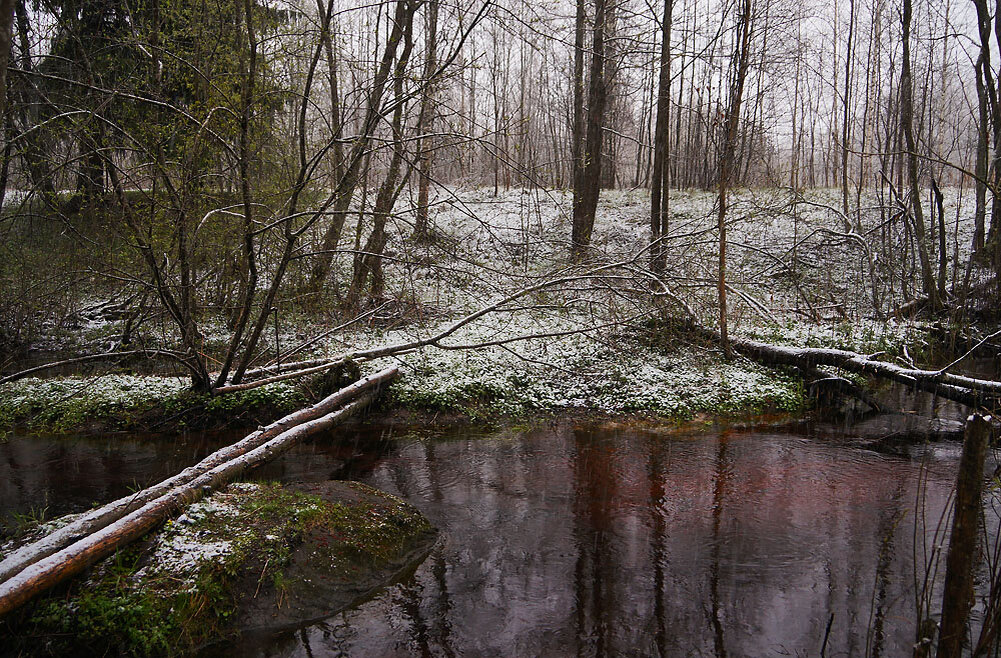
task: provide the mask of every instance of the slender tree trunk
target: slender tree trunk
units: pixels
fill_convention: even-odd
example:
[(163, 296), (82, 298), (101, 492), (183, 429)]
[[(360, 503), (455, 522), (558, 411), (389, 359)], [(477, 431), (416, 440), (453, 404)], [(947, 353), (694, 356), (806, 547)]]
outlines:
[[(399, 192), (399, 180), (405, 154), (403, 130), (404, 103), (399, 102), (393, 112), (392, 127), (394, 138), (392, 158), (386, 176), (378, 192), (373, 210), (373, 227), (362, 253), (355, 260), (355, 266), (347, 300), (349, 307), (357, 306), (367, 279), (371, 276), (372, 296), (377, 297), (383, 293), (383, 282), (382, 257), (387, 241), (386, 224)], [(412, 25), (408, 24), (404, 32), (404, 46), (397, 63), (394, 82), (394, 93), (398, 99), (403, 99), (406, 70), (413, 45), (412, 34)]]
[(659, 70), (656, 123), (653, 137), (654, 157), (651, 185), (651, 269), (656, 272), (664, 272), (666, 254), (664, 245), (661, 241), (667, 234), (669, 219), (670, 177), (670, 167), (668, 162), (670, 129), (670, 102), (671, 98), (670, 71), (670, 49), (673, 0), (665, 0), (662, 21), (663, 36)]
[[(987, 187), (991, 192), (991, 219), (984, 241), (984, 247), (988, 249), (997, 273), (1001, 274), (1001, 199), (997, 193), (1001, 182), (1001, 110), (997, 86), (992, 72), (990, 46), (993, 31), (1001, 49), (1001, 12), (995, 11), (992, 22), (991, 8), (985, 0), (973, 0), (977, 13), (980, 42), (980, 52), (977, 62), (978, 101), (980, 105), (980, 128), (983, 133), (978, 146), (978, 168), (981, 147), (986, 151), (990, 151), (990, 156), (984, 156), (987, 161), (983, 165), (988, 181)], [(997, 276), (998, 284), (1001, 288), (1001, 276)], [(993, 150), (987, 144), (993, 140)], [(986, 215), (986, 198), (984, 211)]]
[(718, 214), (719, 254), (717, 287), (719, 306), (719, 318), (721, 342), (726, 358), (732, 358), (733, 353), (728, 334), (726, 287), (726, 223), (728, 187), (734, 166), (735, 147), (743, 93), (747, 73), (749, 58), (751, 22), (751, 0), (743, 0), (737, 26), (737, 51), (734, 55), (734, 71), (727, 114), (719, 171)]
[(331, 34), (333, 5), (333, 1), (329, 0), (325, 7), (322, 0), (316, 0), (322, 28), (320, 36), (326, 60), (330, 101), (330, 124), (333, 131), (332, 136), (334, 140), (331, 150), (333, 165), (334, 180), (340, 180), (343, 174), (344, 158), (343, 147), (340, 141), (343, 133), (343, 120), (341, 115), (339, 82), (337, 57)]
[(385, 46), (379, 68), (373, 81), (360, 136), (356, 139), (348, 156), (346, 166), (337, 187), (338, 195), (333, 207), (333, 218), (322, 240), (321, 251), (313, 268), (308, 288), (313, 292), (318, 292), (329, 274), (353, 193), (358, 183), (363, 155), (382, 114), (382, 100), (384, 92), (404, 29), (411, 23), (418, 4), (413, 0), (397, 0), (392, 29)]
[(585, 0), (577, 0), (576, 7), (574, 57), (572, 122), (571, 129), (571, 178), (574, 197), (574, 205), (579, 204), (578, 193), (578, 184), (583, 169), (582, 158), (584, 135), (584, 47), (586, 17), (585, 8)]
[(975, 74), (978, 105), (977, 143), (975, 170), (975, 223), (973, 243), (973, 251), (977, 252), (983, 249), (985, 244), (987, 178), (988, 170), (989, 131), (988, 126), (989, 103), (984, 78), (983, 68), (985, 60), (983, 51), (977, 61)]
[(851, 116), (850, 109), (854, 52), (854, 40), (856, 5), (855, 0), (849, 0), (849, 24), (845, 54), (844, 84), (842, 94), (841, 173), (842, 210), (844, 216), (846, 232), (852, 230), (852, 226), (849, 220), (850, 215), (849, 206), (848, 164), (850, 145), (850, 120)]
[[(18, 86), (20, 101), (17, 114), (21, 125), (24, 142), (21, 152), (33, 186), (41, 195), (47, 205), (54, 206), (57, 199), (52, 173), (46, 154), (42, 133), (38, 130), (29, 130), (39, 124), (39, 107), (43, 102), (42, 96), (34, 85), (34, 80), (27, 76)], [(15, 5), (15, 11), (20, 48), (22, 52), (21, 67), (26, 73), (30, 74), (35, 70), (31, 57), (29, 34), (29, 15), (26, 9), (24, 0), (18, 0)]]
[(432, 147), (432, 139), (429, 134), (432, 129), (434, 87), (431, 83), (431, 79), (437, 66), (437, 44), (438, 0), (429, 0), (427, 7), (426, 44), (424, 75), (424, 88), (422, 94), (418, 128), (420, 136), (419, 147), (419, 159), (420, 165), (418, 187), (419, 185), (414, 234), (416, 239), (426, 239), (430, 232), (428, 203), (433, 152)]
[(241, 102), (242, 108), (240, 120), (239, 151), (240, 195), (243, 207), (243, 261), (242, 266), (246, 272), (246, 280), (238, 314), (229, 348), (216, 382), (216, 387), (225, 383), (252, 311), (253, 301), (257, 290), (258, 272), (254, 242), (255, 228), (253, 220), (253, 197), (251, 192), (250, 169), (251, 149), (250, 140), (251, 120), (257, 70), (257, 42), (254, 26), (252, 0), (244, 0), (244, 9), (249, 48), (249, 56), (241, 92)]
[(13, 37), (14, 15), (17, 0), (0, 0), (0, 123), (6, 114), (7, 106), (7, 73)]
[(913, 88), (911, 69), (910, 42), (910, 34), (912, 11), (912, 0), (903, 0), (902, 21), (902, 63), (900, 83), (900, 114), (906, 151), (905, 155), (916, 243), (921, 270), (922, 286), (924, 294), (928, 296), (930, 304), (933, 308), (938, 308), (940, 304), (931, 265), (927, 243), (927, 233), (925, 225), (919, 186), (917, 147), (914, 135)]
[(944, 196), (934, 177), (931, 181), (933, 195), (935, 206), (935, 217), (937, 221), (938, 253), (938, 290), (939, 298), (944, 300), (946, 295), (947, 264), (948, 258), (946, 239), (944, 204)]
[(587, 115), (587, 131), (584, 149), (581, 155), (582, 165), (580, 176), (575, 185), (572, 234), (570, 256), (573, 262), (583, 261), (590, 244), (600, 190), (603, 132), (607, 89), (605, 71), (605, 29), (608, 16), (607, 0), (596, 0), (596, 10), (594, 24)]

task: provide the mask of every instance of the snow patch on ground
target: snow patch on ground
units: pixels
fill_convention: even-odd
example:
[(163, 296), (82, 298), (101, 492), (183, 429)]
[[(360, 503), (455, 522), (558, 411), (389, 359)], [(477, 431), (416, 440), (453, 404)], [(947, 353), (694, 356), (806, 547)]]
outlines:
[(166, 524), (165, 528), (156, 536), (156, 545), (147, 565), (136, 571), (133, 577), (134, 582), (155, 582), (158, 577), (169, 577), (175, 581), (182, 580), (182, 588), (193, 588), (201, 569), (207, 566), (216, 566), (246, 547), (240, 542), (241, 535), (220, 537), (217, 529), (220, 521), (240, 515), (240, 499), (259, 490), (259, 486), (249, 482), (229, 486), (228, 491), (215, 493), (209, 498), (189, 505), (182, 515)]

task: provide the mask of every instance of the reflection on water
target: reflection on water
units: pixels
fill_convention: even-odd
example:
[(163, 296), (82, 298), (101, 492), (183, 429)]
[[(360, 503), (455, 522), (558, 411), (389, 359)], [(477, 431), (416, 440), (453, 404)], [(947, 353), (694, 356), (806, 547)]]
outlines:
[[(433, 441), (404, 439), (371, 469), (354, 475), (416, 503), (444, 532), (445, 538), (414, 576), (359, 607), (295, 633), (232, 647), (236, 652), (286, 656), (503, 655), (507, 656), (708, 655), (724, 656), (801, 655), (904, 655), (913, 644), (913, 508), (920, 463), (782, 433), (717, 431), (672, 438), (639, 431), (607, 431), (563, 425), (514, 436), (464, 437)], [(935, 520), (949, 492), (959, 447), (928, 453), (929, 517)]]
[[(388, 439), (391, 428), (364, 425), (302, 446), (263, 471), (259, 477), (288, 480), (351, 477), (397, 494), (417, 505), (443, 532), (443, 539), (414, 575), (356, 608), (298, 631), (235, 643), (225, 649), (235, 655), (304, 656), (412, 656), (493, 655), (514, 656), (707, 655), (724, 656), (909, 654), (914, 635), (914, 554), (923, 550), (924, 533), (914, 533), (916, 489), (924, 460), (930, 524), (933, 528), (954, 480), (960, 447), (940, 443), (915, 458), (871, 452), (840, 439), (817, 439), (794, 433), (717, 429), (670, 435), (638, 430), (562, 423), (530, 431), (482, 435), (461, 429), (435, 439), (415, 437)], [(0, 492), (5, 502), (23, 500), (30, 491), (50, 491), (50, 503), (65, 488), (119, 474), (118, 484), (84, 494), (65, 507), (111, 498), (128, 474), (148, 468), (172, 473), (209, 449), (209, 444), (128, 443), (126, 452), (117, 439), (103, 447), (71, 440), (60, 454), (29, 450), (23, 442), (0, 444)]]
[(232, 440), (232, 436), (218, 434), (213, 436), (199, 435), (166, 439), (153, 436), (112, 435), (82, 438), (58, 436), (48, 437), (25, 437), (14, 435), (0, 441), (0, 537), (14, 524), (17, 516), (24, 516), (52, 518), (66, 513), (83, 511), (95, 504), (107, 502), (175, 473), (203, 457), (209, 450)]
[[(19, 517), (52, 518), (68, 513), (84, 511), (94, 505), (111, 501), (178, 473), (218, 448), (243, 438), (247, 431), (195, 433), (174, 436), (113, 434), (93, 436), (9, 436), (0, 442), (0, 539), (17, 528)], [(364, 434), (366, 451), (357, 449), (363, 434), (349, 430), (347, 441), (343, 435), (298, 446), (291, 453), (268, 464), (253, 473), (256, 478), (282, 481), (339, 479), (346, 464), (354, 467), (379, 458), (381, 442), (372, 439), (370, 431)]]

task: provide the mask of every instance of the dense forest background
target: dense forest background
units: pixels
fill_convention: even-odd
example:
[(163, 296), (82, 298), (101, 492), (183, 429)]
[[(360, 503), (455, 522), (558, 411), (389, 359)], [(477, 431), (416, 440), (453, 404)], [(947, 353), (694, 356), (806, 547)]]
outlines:
[[(142, 349), (179, 363), (200, 389), (240, 382), (267, 346), (269, 327), (312, 316), (337, 324), (391, 303), (423, 318), (442, 313), (441, 286), (486, 279), (499, 298), (558, 286), (566, 293), (559, 301), (533, 299), (534, 307), (587, 308), (592, 325), (623, 320), (616, 298), (636, 310), (638, 290), (670, 302), (718, 329), (728, 354), (728, 322), (736, 312), (774, 321), (887, 319), (926, 309), (962, 327), (990, 314), (1001, 264), (1001, 110), (998, 105), (998, 9), (981, 0), (807, 3), (770, 0), (632, 2), (488, 2), (472, 5), (413, 0), (380, 3), (133, 0), (10, 1), (3, 4), (0, 52), (8, 53), (0, 191), (4, 211), (0, 226), (0, 346), (13, 355), (82, 311), (111, 303), (124, 328), (116, 349), (147, 330)], [(462, 252), (472, 238), (471, 225), (500, 242), (501, 263)], [(623, 205), (642, 221), (630, 240), (610, 240), (601, 222), (617, 226)], [(222, 343), (206, 349), (206, 324), (224, 322)], [(484, 194), (496, 198), (502, 213), (484, 213)], [(748, 271), (749, 256), (767, 266)]]

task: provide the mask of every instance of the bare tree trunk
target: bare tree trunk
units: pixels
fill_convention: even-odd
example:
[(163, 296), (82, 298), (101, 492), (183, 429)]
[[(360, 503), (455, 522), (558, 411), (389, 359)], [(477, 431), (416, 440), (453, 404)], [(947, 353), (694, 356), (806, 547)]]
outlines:
[(6, 115), (7, 105), (7, 71), (9, 63), (13, 37), (14, 13), (17, 0), (0, 0), (0, 120)]
[[(357, 305), (367, 278), (371, 275), (373, 297), (381, 296), (383, 290), (382, 257), (387, 241), (386, 224), (399, 192), (399, 180), (405, 153), (403, 137), (403, 118), (405, 106), (404, 102), (399, 102), (393, 114), (392, 127), (394, 136), (393, 155), (386, 176), (378, 192), (373, 210), (373, 227), (362, 253), (356, 258), (352, 281), (347, 298), (347, 305), (352, 308)], [(404, 31), (404, 47), (397, 62), (394, 83), (394, 93), (398, 99), (403, 99), (405, 75), (413, 45), (412, 34), (412, 27), (409, 23)]]
[(651, 188), (651, 269), (656, 272), (663, 272), (665, 267), (665, 246), (661, 241), (668, 231), (670, 187), (670, 167), (667, 161), (669, 152), (671, 83), (670, 76), (670, 48), (673, 0), (665, 0), (662, 21), (663, 40), (660, 57), (656, 122), (653, 138), (654, 154)]
[(596, 9), (593, 32), (587, 115), (587, 131), (584, 149), (581, 154), (582, 168), (579, 178), (575, 182), (572, 233), (570, 255), (572, 261), (579, 262), (583, 260), (590, 245), (600, 190), (603, 132), (607, 89), (605, 71), (606, 58), (605, 31), (608, 14), (607, 0), (596, 0)]
[(751, 0), (743, 0), (737, 26), (737, 50), (733, 59), (734, 70), (719, 169), (718, 215), (717, 220), (719, 252), (717, 291), (719, 304), (719, 322), (721, 341), (726, 358), (732, 358), (733, 353), (728, 334), (726, 295), (726, 223), (728, 187), (734, 166), (735, 146), (742, 99), (749, 61), (751, 18)]
[(575, 207), (579, 202), (578, 193), (578, 185), (583, 167), (582, 161), (584, 136), (584, 49), (586, 14), (585, 9), (585, 0), (577, 0), (576, 5), (574, 53), (573, 98), (571, 134), (571, 177)]
[(850, 106), (854, 51), (854, 40), (856, 4), (854, 0), (849, 0), (849, 24), (845, 54), (844, 86), (842, 92), (842, 118), (843, 122), (841, 136), (841, 178), (842, 208), (846, 231), (853, 230), (850, 221), (848, 175), (848, 162), (850, 146)]
[[(33, 129), (39, 122), (38, 112), (43, 100), (33, 80), (26, 76), (19, 86), (20, 98), (18, 113), (25, 142), (21, 152), (34, 188), (41, 193), (44, 202), (50, 206), (54, 206), (57, 198), (51, 169), (48, 162), (41, 132)], [(31, 57), (29, 34), (29, 15), (26, 9), (24, 0), (17, 0), (15, 7), (19, 45), (22, 52), (21, 68), (28, 74), (34, 73), (34, 66)]]
[(946, 241), (946, 236), (944, 206), (944, 197), (934, 177), (931, 182), (935, 206), (935, 212), (934, 216), (937, 221), (938, 251), (938, 294), (940, 299), (944, 300), (946, 295), (947, 265), (948, 257)]
[(352, 195), (359, 181), (362, 159), (373, 132), (383, 112), (382, 103), (383, 95), (403, 32), (412, 22), (413, 16), (419, 3), (413, 0), (397, 0), (392, 29), (385, 46), (378, 70), (373, 81), (367, 104), (365, 117), (360, 136), (355, 140), (347, 159), (347, 164), (338, 185), (338, 195), (333, 208), (333, 218), (323, 238), (321, 249), (313, 268), (308, 288), (311, 292), (318, 292), (329, 274), (335, 251), (338, 245)]
[(428, 134), (432, 129), (435, 86), (431, 84), (431, 79), (437, 66), (437, 46), (438, 0), (429, 0), (427, 7), (427, 19), (425, 44), (424, 88), (422, 94), (418, 124), (419, 140), (419, 180), (418, 203), (415, 220), (414, 237), (418, 239), (426, 239), (429, 234), (429, 188), (432, 174), (431, 166), (433, 154), (432, 139)]
[(986, 202), (988, 167), (989, 133), (988, 123), (989, 105), (983, 68), (986, 60), (983, 49), (975, 65), (975, 74), (978, 108), (977, 141), (975, 172), (975, 223), (973, 243), (973, 251), (977, 252), (983, 249), (985, 244), (986, 208)]
[(342, 145), (340, 141), (343, 133), (343, 122), (341, 114), (339, 81), (337, 57), (333, 45), (331, 34), (333, 6), (333, 0), (329, 0), (325, 8), (322, 0), (316, 0), (322, 28), (320, 36), (326, 60), (330, 101), (330, 123), (333, 130), (333, 144), (331, 150), (333, 165), (334, 180), (340, 180), (343, 174), (344, 158)]
[[(980, 41), (980, 53), (977, 60), (978, 103), (981, 105), (979, 115), (981, 124), (980, 128), (985, 134), (990, 128), (990, 135), (982, 134), (980, 147), (991, 152), (984, 165), (988, 181), (987, 187), (991, 192), (991, 218), (983, 246), (990, 250), (990, 255), (996, 272), (1001, 273), (1001, 199), (997, 193), (1001, 182), (1001, 106), (999, 106), (999, 92), (992, 71), (990, 47), (992, 31), (1001, 48), (1001, 24), (1001, 12), (994, 12), (993, 18), (987, 0), (974, 0), (977, 16)], [(1001, 276), (997, 276), (998, 284), (1001, 287)], [(994, 142), (991, 150), (987, 142)]]
[(900, 112), (906, 151), (907, 174), (910, 190), (912, 214), (918, 255), (920, 262), (923, 292), (928, 296), (930, 305), (936, 309), (941, 306), (931, 266), (918, 177), (917, 147), (914, 135), (913, 86), (911, 71), (910, 42), (910, 34), (912, 11), (912, 0), (903, 0), (902, 21), (902, 63), (900, 83)]
[(253, 221), (253, 198), (251, 193), (250, 170), (250, 124), (257, 71), (257, 42), (253, 20), (253, 8), (250, 0), (244, 0), (245, 21), (250, 49), (247, 70), (241, 90), (241, 107), (239, 146), (240, 193), (243, 206), (243, 266), (246, 272), (246, 280), (238, 314), (229, 348), (218, 377), (217, 386), (225, 382), (239, 346), (242, 342), (243, 334), (252, 311), (252, 306), (257, 289), (258, 273), (254, 241), (255, 229)]

